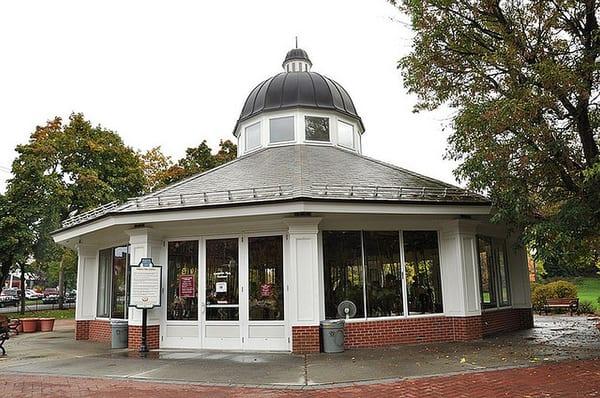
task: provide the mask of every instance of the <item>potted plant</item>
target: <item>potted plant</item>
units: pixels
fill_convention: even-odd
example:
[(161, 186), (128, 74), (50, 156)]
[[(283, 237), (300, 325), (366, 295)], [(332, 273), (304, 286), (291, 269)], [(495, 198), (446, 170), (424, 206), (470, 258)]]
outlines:
[(22, 327), (23, 329), (23, 333), (29, 333), (36, 332), (37, 330), (38, 318), (22, 318), (21, 321)]
[(40, 331), (43, 332), (50, 332), (52, 331), (54, 326), (55, 318), (41, 318), (39, 319), (40, 327)]

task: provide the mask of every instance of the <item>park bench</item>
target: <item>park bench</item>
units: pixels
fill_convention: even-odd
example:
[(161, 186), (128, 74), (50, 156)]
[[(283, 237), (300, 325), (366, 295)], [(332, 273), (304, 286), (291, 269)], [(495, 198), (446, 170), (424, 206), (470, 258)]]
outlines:
[(579, 298), (553, 298), (551, 299), (547, 299), (544, 308), (545, 313), (547, 314), (549, 310), (556, 309), (568, 309), (571, 316), (578, 311), (579, 303)]

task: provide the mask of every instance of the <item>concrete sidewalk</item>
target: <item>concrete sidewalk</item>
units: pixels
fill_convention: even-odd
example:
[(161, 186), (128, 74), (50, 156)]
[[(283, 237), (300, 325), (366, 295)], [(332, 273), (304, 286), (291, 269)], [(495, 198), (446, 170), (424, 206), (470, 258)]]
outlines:
[(339, 354), (294, 355), (285, 353), (256, 353), (242, 352), (166, 350), (154, 351), (143, 359), (137, 353), (124, 350), (111, 350), (104, 344), (74, 341), (72, 326), (58, 322), (56, 332), (22, 335), (11, 338), (6, 344), (8, 355), (0, 358), (0, 373), (110, 378), (208, 384), (212, 385), (265, 386), (283, 386), (294, 387), (395, 380), (408, 378), (530, 366), (559, 361), (597, 357), (600, 352), (600, 334), (595, 325), (597, 320), (580, 317), (551, 316), (535, 318), (535, 329), (473, 342), (433, 344), (352, 350)]

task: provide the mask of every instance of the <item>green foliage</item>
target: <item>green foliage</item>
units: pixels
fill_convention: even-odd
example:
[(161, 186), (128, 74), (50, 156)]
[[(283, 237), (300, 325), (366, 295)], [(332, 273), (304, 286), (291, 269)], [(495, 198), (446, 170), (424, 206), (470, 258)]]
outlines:
[(595, 312), (595, 307), (593, 302), (589, 300), (580, 300), (579, 305), (578, 312), (584, 314), (591, 314)]
[[(124, 145), (119, 135), (100, 126), (95, 127), (80, 114), (72, 114), (67, 125), (58, 117), (48, 121), (46, 125), (36, 127), (27, 144), (16, 146), (17, 157), (12, 164), (13, 177), (8, 184), (6, 198), (0, 208), (3, 215), (0, 225), (0, 245), (0, 264), (22, 262), (33, 256), (38, 264), (52, 272), (62, 264), (68, 275), (73, 275), (75, 261), (73, 253), (55, 244), (50, 235), (71, 212), (85, 210), (113, 200), (123, 200), (141, 193), (145, 182), (140, 160), (132, 149)], [(3, 249), (5, 242), (8, 249)]]
[(548, 299), (555, 298), (573, 298), (578, 297), (577, 288), (572, 282), (560, 280), (559, 280), (545, 284), (532, 284), (532, 290), (531, 297), (533, 308), (537, 310), (542, 309)]
[(597, 18), (600, 2), (563, 0), (552, 1), (410, 0), (391, 0), (410, 17), (414, 33), (411, 53), (399, 61), (406, 87), (420, 98), (415, 110), (435, 109), (443, 104), (451, 107), (454, 112), (447, 156), (461, 163), (455, 172), (457, 178), (468, 182), (469, 188), (489, 195), (496, 209), (493, 220), (513, 225), (536, 254), (549, 276), (594, 274), (600, 261), (600, 167), (598, 138), (600, 126), (599, 89), (600, 72), (596, 60), (600, 53), (600, 34)]
[(236, 158), (237, 154), (237, 146), (229, 140), (220, 141), (219, 146), (219, 150), (215, 155), (204, 139), (198, 147), (191, 147), (186, 149), (186, 155), (175, 164), (172, 162), (171, 158), (163, 154), (159, 147), (155, 147), (140, 155), (143, 164), (144, 172), (146, 179), (146, 191), (153, 191), (180, 180), (198, 173), (204, 172), (228, 162)]
[(28, 311), (23, 314), (17, 313), (4, 313), (10, 318), (16, 319), (25, 318), (44, 318), (67, 319), (74, 319), (75, 315), (75, 311), (74, 307), (69, 309), (59, 310), (48, 310), (32, 311)]

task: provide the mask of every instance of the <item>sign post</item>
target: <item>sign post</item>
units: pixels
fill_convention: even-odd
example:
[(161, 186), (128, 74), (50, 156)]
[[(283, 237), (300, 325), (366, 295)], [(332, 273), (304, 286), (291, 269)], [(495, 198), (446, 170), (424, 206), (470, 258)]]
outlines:
[(130, 284), (129, 307), (134, 307), (142, 310), (142, 327), (141, 344), (138, 352), (144, 354), (148, 352), (147, 341), (147, 310), (152, 308), (161, 306), (162, 274), (162, 267), (154, 265), (151, 258), (142, 258), (140, 262), (137, 266), (130, 266)]

